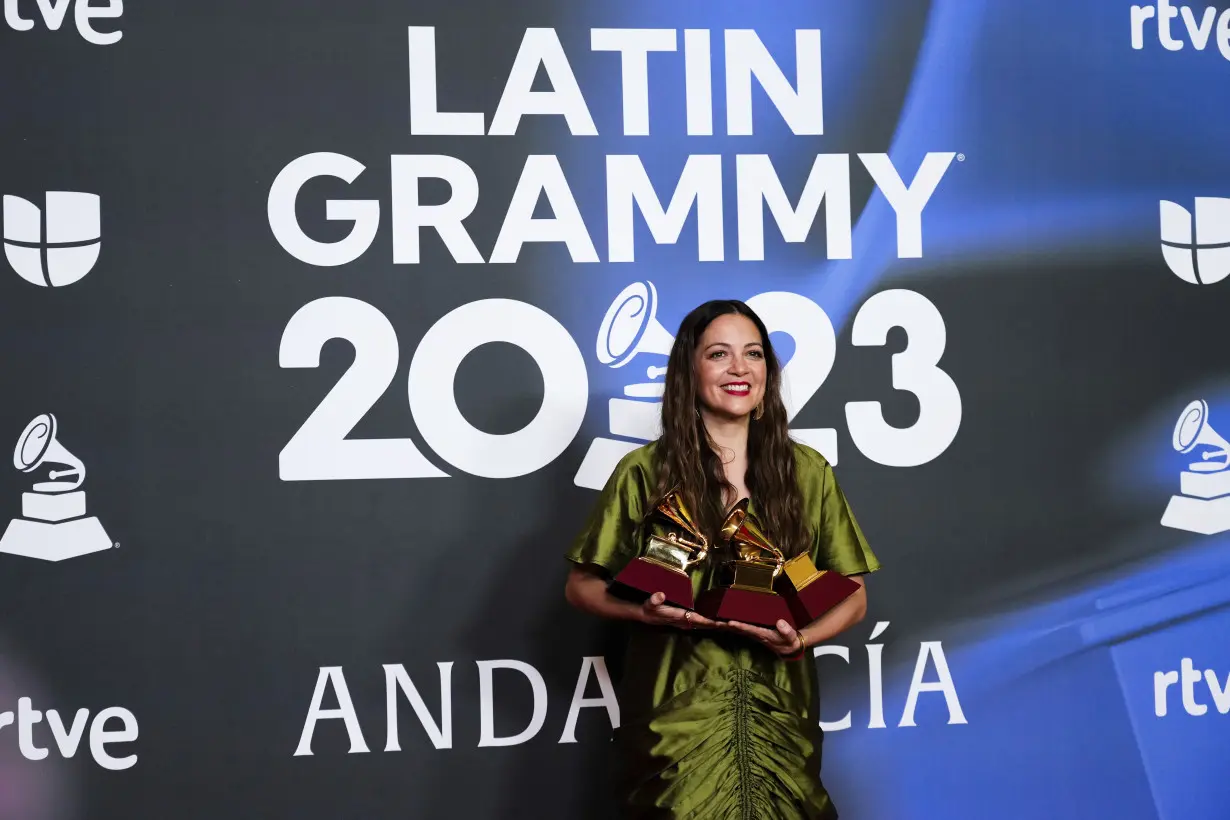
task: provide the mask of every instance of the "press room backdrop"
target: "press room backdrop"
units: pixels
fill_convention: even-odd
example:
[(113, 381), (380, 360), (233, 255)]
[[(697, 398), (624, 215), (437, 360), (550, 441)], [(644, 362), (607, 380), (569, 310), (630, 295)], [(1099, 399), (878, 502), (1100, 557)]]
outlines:
[(619, 634), (564, 605), (565, 550), (619, 455), (655, 436), (665, 352), (683, 314), (709, 297), (744, 298), (763, 314), (785, 356), (794, 434), (828, 454), (885, 569), (871, 579), (868, 620), (817, 654), (827, 735), (823, 774), (844, 818), (1218, 818), (1230, 797), (1230, 550), (1230, 378), (1230, 162), (1225, 140), (1230, 11), (1116, 0), (826, 0), (822, 2), (520, 2), (7, 0), (0, 30), (0, 184), (5, 262), (0, 267), (0, 437), (15, 453), (0, 482), (0, 819), (196, 818), (606, 817)]

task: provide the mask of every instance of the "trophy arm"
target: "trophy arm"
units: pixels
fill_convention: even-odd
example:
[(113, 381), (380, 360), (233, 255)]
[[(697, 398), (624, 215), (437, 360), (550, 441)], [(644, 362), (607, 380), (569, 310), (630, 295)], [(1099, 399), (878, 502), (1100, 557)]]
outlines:
[(770, 547), (766, 548), (758, 546), (754, 549), (742, 550), (736, 560), (751, 564), (774, 567), (772, 576), (775, 580), (783, 571), (785, 562), (784, 556), (778, 549)]
[(702, 564), (708, 557), (708, 546), (703, 546), (693, 553), (693, 557), (688, 560), (686, 564), (686, 569)]
[(671, 532), (659, 541), (673, 551), (675, 556), (673, 560), (674, 565), (683, 570), (687, 570), (701, 563), (707, 559), (710, 547), (708, 540), (702, 535), (698, 536), (698, 541), (692, 541), (676, 532)]
[(708, 542), (702, 535), (698, 541), (692, 541), (680, 536), (678, 533), (672, 532), (667, 535), (666, 540), (673, 544), (677, 545), (691, 553), (700, 552), (704, 552), (708, 550)]
[(753, 542), (743, 542), (740, 551), (744, 559), (763, 564), (773, 564), (774, 568), (773, 577), (776, 578), (782, 571), (786, 560), (783, 552), (766, 539), (760, 538)]

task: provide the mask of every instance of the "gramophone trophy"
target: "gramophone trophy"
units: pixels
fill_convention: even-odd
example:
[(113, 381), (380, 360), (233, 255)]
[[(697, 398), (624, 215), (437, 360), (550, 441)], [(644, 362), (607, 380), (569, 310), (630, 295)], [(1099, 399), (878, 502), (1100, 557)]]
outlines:
[[(52, 561), (59, 561), (111, 548), (113, 544), (96, 516), (86, 516), (86, 495), (80, 488), (85, 478), (85, 465), (57, 440), (58, 426), (54, 415), (44, 413), (30, 422), (18, 440), (13, 457), (13, 465), (23, 473), (34, 474), (45, 469), (46, 480), (34, 482), (30, 491), (22, 493), (22, 516), (11, 521), (0, 538), (0, 552)], [(50, 469), (53, 464), (65, 469)]]
[(650, 363), (640, 371), (635, 362), (666, 356), (670, 353), (675, 338), (657, 319), (658, 293), (651, 281), (639, 281), (629, 285), (616, 296), (606, 312), (597, 335), (596, 354), (599, 361), (608, 367), (644, 372), (645, 380), (634, 374), (628, 377), (634, 382), (623, 387), (623, 396), (611, 398), (608, 403), (610, 436), (599, 436), (593, 440), (574, 478), (576, 486), (600, 491), (620, 459), (640, 445), (657, 439), (661, 434), (661, 413), (666, 367)]
[(708, 559), (709, 541), (699, 530), (685, 504), (681, 493), (675, 488), (657, 503), (654, 514), (667, 520), (668, 528), (664, 535), (651, 533), (644, 555), (632, 560), (614, 579), (618, 583), (651, 595), (662, 591), (668, 603), (688, 609), (694, 609), (693, 585), (690, 570)]
[(702, 592), (696, 608), (701, 615), (714, 620), (729, 620), (770, 627), (783, 620), (795, 627), (796, 620), (785, 599), (775, 591), (774, 585), (785, 564), (783, 553), (768, 541), (747, 512), (748, 500), (744, 499), (738, 503), (728, 516), (722, 531), (729, 557), (723, 564), (718, 579), (719, 585)]
[(1187, 405), (1177, 422), (1173, 434), (1172, 443), (1175, 450), (1197, 460), (1190, 461), (1180, 475), (1180, 493), (1172, 496), (1160, 522), (1165, 526), (1210, 535), (1230, 530), (1230, 443), (1210, 426), (1208, 404), (1202, 400), (1196, 400)]
[(775, 586), (785, 600), (798, 624), (808, 624), (842, 602), (859, 588), (859, 584), (839, 573), (826, 570), (818, 570), (805, 552), (785, 562), (782, 573), (778, 576)]

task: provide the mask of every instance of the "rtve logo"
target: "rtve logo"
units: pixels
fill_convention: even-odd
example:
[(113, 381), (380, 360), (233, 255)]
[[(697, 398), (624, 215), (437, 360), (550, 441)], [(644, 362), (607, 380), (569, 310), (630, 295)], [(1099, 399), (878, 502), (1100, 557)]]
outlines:
[[(1230, 60), (1230, 9), (1224, 10), (1219, 16), (1217, 7), (1209, 6), (1203, 10), (1198, 20), (1193, 9), (1187, 6), (1176, 7), (1171, 0), (1158, 0), (1156, 4), (1136, 5), (1131, 6), (1131, 43), (1134, 50), (1143, 50), (1146, 25), (1150, 20), (1155, 20), (1156, 35), (1162, 46), (1169, 51), (1181, 51), (1188, 42), (1197, 51), (1204, 51), (1215, 30), (1217, 48), (1225, 59)], [(1179, 37), (1175, 37), (1172, 23), (1176, 17), (1181, 17), (1183, 22)]]
[(1213, 284), (1226, 278), (1230, 273), (1230, 199), (1215, 197), (1196, 197), (1194, 204), (1195, 216), (1184, 207), (1167, 200), (1160, 201), (1160, 234), (1163, 256), (1170, 270), (1181, 279), (1192, 284)]
[[(121, 771), (133, 767), (139, 759), (135, 752), (118, 758), (107, 747), (111, 744), (131, 743), (139, 739), (139, 728), (135, 714), (122, 707), (108, 707), (96, 713), (92, 718), (88, 709), (79, 707), (75, 713), (62, 715), (55, 709), (43, 711), (33, 708), (31, 697), (20, 697), (17, 709), (0, 712), (0, 734), (7, 734), (10, 739), (16, 731), (18, 749), (22, 757), (31, 761), (45, 760), (52, 754), (50, 746), (38, 746), (39, 741), (46, 742), (48, 733), (54, 747), (64, 759), (73, 759), (88, 731), (89, 754), (98, 766), (111, 771)], [(41, 738), (35, 736), (35, 728), (45, 720), (49, 732), (37, 731)], [(12, 754), (5, 749), (6, 758)], [(9, 725), (15, 728), (4, 731)]]
[(1200, 717), (1208, 712), (1208, 704), (1197, 701), (1197, 695), (1207, 688), (1218, 712), (1223, 715), (1230, 713), (1230, 675), (1227, 675), (1224, 685), (1218, 678), (1217, 672), (1212, 669), (1201, 670), (1195, 667), (1191, 658), (1182, 658), (1180, 670), (1158, 671), (1154, 672), (1154, 709), (1156, 717), (1166, 717), (1169, 711), (1170, 698), (1168, 691), (1171, 686), (1181, 686), (1180, 697), (1184, 711), (1191, 716)]
[(93, 268), (99, 258), (101, 243), (100, 196), (87, 193), (54, 191), (46, 193), (44, 210), (22, 198), (9, 195), (3, 196), (3, 242), (5, 255), (16, 273), (31, 284), (44, 287), (59, 287), (73, 284), (86, 276)]
[[(76, 28), (83, 39), (95, 45), (111, 45), (122, 39), (122, 31), (100, 32), (92, 26), (95, 19), (112, 19), (121, 17), (123, 13), (123, 0), (53, 0), (3, 0), (4, 21), (10, 29), (20, 32), (27, 32), (35, 28), (36, 21), (40, 20), (49, 31), (58, 31), (63, 24), (70, 6), (73, 7)], [(23, 17), (23, 8), (28, 16)]]

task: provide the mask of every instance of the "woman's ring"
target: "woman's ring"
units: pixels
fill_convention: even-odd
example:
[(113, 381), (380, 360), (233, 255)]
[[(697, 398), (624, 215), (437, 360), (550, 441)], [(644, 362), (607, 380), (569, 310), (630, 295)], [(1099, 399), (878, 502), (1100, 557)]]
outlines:
[(693, 628), (691, 622), (691, 614), (690, 610), (685, 610), (685, 621), (687, 622), (689, 630)]

